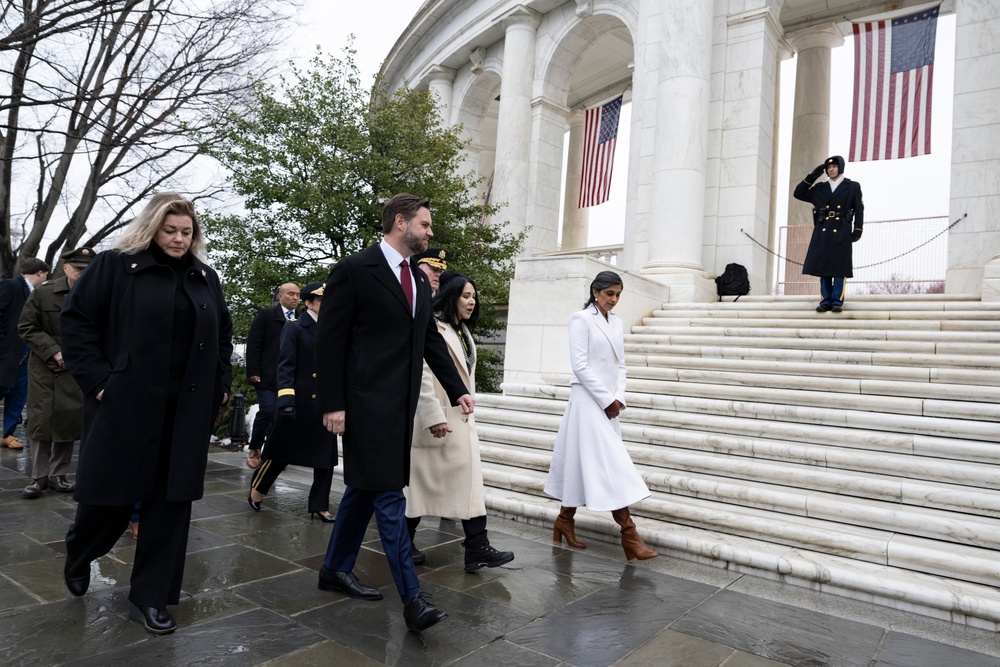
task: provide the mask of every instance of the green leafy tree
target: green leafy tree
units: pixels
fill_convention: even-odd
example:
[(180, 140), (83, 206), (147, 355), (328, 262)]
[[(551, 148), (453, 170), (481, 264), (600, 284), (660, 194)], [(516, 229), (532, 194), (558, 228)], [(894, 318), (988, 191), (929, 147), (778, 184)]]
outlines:
[[(482, 221), (497, 211), (478, 202), (473, 195), (478, 181), (460, 171), (464, 144), (459, 128), (442, 126), (434, 99), (427, 93), (404, 88), (389, 92), (377, 83), (372, 91), (363, 87), (349, 46), (341, 59), (317, 54), (306, 69), (295, 68), (275, 86), (258, 85), (249, 113), (230, 114), (219, 120), (224, 140), (207, 150), (229, 170), (233, 188), (245, 199), (246, 215), (205, 215), (205, 226), (214, 265), (219, 268), (233, 313), (236, 336), (245, 336), (255, 310), (270, 303), (274, 288), (287, 281), (306, 282), (325, 279), (332, 263), (381, 239), (380, 214), (384, 201), (399, 191), (427, 197), (432, 203), (435, 236), (430, 245), (449, 249), (449, 267), (464, 272), (476, 281), (484, 311), (477, 334), (482, 340), (498, 332), (497, 316), (490, 304), (506, 304), (514, 261), (524, 237), (505, 232), (503, 223)], [(497, 390), (499, 382), (498, 356), (484, 349), (477, 380), (480, 391)]]

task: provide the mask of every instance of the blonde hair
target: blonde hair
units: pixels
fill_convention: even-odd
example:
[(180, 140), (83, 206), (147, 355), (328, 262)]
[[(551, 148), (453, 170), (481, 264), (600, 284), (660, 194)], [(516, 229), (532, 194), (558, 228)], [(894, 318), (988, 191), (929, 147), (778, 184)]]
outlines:
[(189, 253), (199, 259), (203, 259), (204, 243), (200, 224), (195, 212), (193, 203), (175, 192), (161, 192), (153, 196), (140, 213), (129, 225), (125, 232), (115, 245), (116, 250), (129, 254), (135, 254), (148, 248), (163, 224), (167, 216), (171, 214), (190, 217), (193, 224), (192, 237)]

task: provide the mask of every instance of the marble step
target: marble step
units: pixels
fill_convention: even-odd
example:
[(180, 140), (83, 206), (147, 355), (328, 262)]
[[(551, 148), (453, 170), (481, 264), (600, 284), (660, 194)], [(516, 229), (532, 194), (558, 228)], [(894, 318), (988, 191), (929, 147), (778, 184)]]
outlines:
[(626, 353), (629, 377), (645, 368), (665, 368), (677, 370), (679, 377), (682, 373), (719, 372), (739, 372), (749, 374), (807, 375), (818, 378), (849, 378), (859, 380), (897, 381), (915, 383), (924, 388), (934, 384), (948, 384), (954, 386), (981, 385), (993, 388), (1000, 386), (1000, 371), (938, 367), (883, 366), (859, 363), (837, 363), (808, 359), (792, 361), (705, 357), (693, 357), (663, 354), (657, 355), (643, 355)]
[(802, 340), (812, 341), (817, 348), (828, 341), (897, 342), (923, 344), (966, 344), (987, 350), (982, 354), (996, 354), (996, 347), (987, 344), (1000, 342), (1000, 333), (994, 328), (988, 332), (971, 331), (897, 330), (885, 328), (855, 328), (836, 326), (791, 328), (763, 325), (765, 326), (740, 325), (726, 328), (709, 326), (687, 326), (676, 324), (657, 326), (636, 325), (631, 328), (631, 336), (659, 336), (669, 338), (699, 336), (718, 338)]
[[(928, 382), (925, 375), (923, 381), (837, 377), (820, 374), (805, 374), (805, 372), (815, 373), (815, 368), (801, 369), (794, 375), (791, 368), (787, 374), (756, 372), (743, 372), (739, 366), (731, 371), (673, 368), (659, 366), (649, 367), (633, 363), (628, 368), (629, 385), (638, 380), (679, 383), (686, 387), (690, 384), (699, 386), (714, 385), (851, 394), (873, 396), (903, 397), (987, 403), (1000, 403), (1000, 387), (995, 386), (937, 383)], [(727, 397), (734, 398), (724, 389), (715, 389), (714, 395), (726, 393)], [(685, 395), (702, 395), (699, 393), (689, 394), (684, 390)], [(664, 393), (679, 393), (666, 389)]]
[(868, 322), (872, 325), (894, 322), (919, 321), (924, 322), (929, 326), (940, 326), (954, 321), (959, 323), (1000, 322), (1000, 309), (980, 310), (850, 310), (837, 314), (815, 312), (815, 310), (785, 309), (778, 307), (748, 309), (744, 310), (720, 308), (699, 308), (697, 304), (691, 304), (690, 308), (683, 307), (689, 304), (678, 304), (673, 309), (655, 309), (647, 319), (680, 319), (695, 318), (705, 320), (708, 326), (717, 326), (719, 321), (730, 321), (742, 323), (749, 320), (762, 320), (770, 322), (787, 320), (801, 322), (807, 327), (820, 322), (826, 325), (848, 322)]
[[(835, 446), (793, 445), (781, 441), (623, 424), (622, 435), (635, 460), (642, 460), (646, 465), (786, 485), (792, 478), (801, 487), (907, 504), (965, 511), (971, 514), (1000, 517), (1000, 462), (992, 464), (892, 453), (862, 451)], [(558, 420), (541, 416), (530, 425), (516, 426), (510, 424), (476, 421), (485, 459), (488, 446), (491, 456), (501, 457), (509, 465), (526, 467), (547, 466), (555, 440)]]
[[(1000, 431), (994, 421), (967, 418), (955, 419), (947, 417), (959, 402), (923, 400), (923, 414), (902, 414), (836, 407), (828, 407), (829, 400), (816, 406), (754, 400), (758, 396), (751, 396), (746, 399), (721, 399), (702, 397), (664, 395), (631, 390), (626, 392), (626, 402), (630, 408), (644, 408), (657, 415), (661, 412), (694, 413), (820, 426), (839, 426), (843, 427), (977, 440), (995, 443), (1000, 437)], [(569, 388), (550, 385), (524, 385), (504, 383), (504, 392), (522, 398), (568, 400)], [(867, 400), (900, 403), (909, 399), (893, 399), (882, 397)], [(561, 411), (560, 406), (550, 406), (541, 409)], [(985, 409), (997, 409), (995, 405), (979, 404)], [(629, 384), (633, 388), (641, 388), (641, 381)], [(629, 422), (640, 417), (627, 416)], [(809, 392), (786, 392), (804, 394)], [(762, 395), (767, 390), (758, 390)]]
[[(730, 445), (726, 437), (764, 439), (789, 447), (816, 445), (820, 447), (841, 448), (847, 452), (858, 451), (879, 452), (995, 464), (1000, 456), (996, 442), (962, 437), (958, 432), (945, 436), (908, 433), (892, 428), (892, 420), (886, 420), (887, 430), (864, 429), (858, 426), (847, 427), (842, 424), (805, 425), (793, 422), (757, 419), (751, 417), (654, 410), (630, 406), (623, 414), (623, 428), (632, 426), (643, 429), (664, 428), (703, 435), (724, 450)], [(539, 395), (529, 396), (479, 394), (476, 405), (477, 423), (545, 428), (555, 431), (565, 409), (565, 400), (552, 400)], [(554, 422), (555, 426), (537, 426), (543, 422), (550, 425)]]
[[(1000, 310), (1000, 303), (992, 302), (981, 302), (979, 295), (973, 294), (923, 294), (891, 295), (849, 294), (847, 298), (849, 307), (885, 310), (898, 309), (973, 309)], [(738, 298), (730, 296), (724, 297), (719, 301), (698, 304), (682, 303), (666, 303), (661, 306), (665, 309), (676, 307), (737, 308), (774, 307), (774, 303), (794, 306), (809, 305), (815, 306), (819, 300), (818, 291), (816, 294), (800, 295), (760, 295), (748, 294)]]
[[(893, 537), (889, 539), (885, 563), (875, 563), (716, 531), (645, 516), (647, 501), (634, 508), (639, 531), (648, 544), (666, 555), (776, 579), (816, 590), (873, 602), (994, 631), (1000, 630), (1000, 594), (991, 581), (988, 586), (963, 580), (989, 574), (993, 553), (983, 554), (962, 546), (955, 549), (917, 538)], [(486, 503), (492, 514), (538, 526), (550, 527), (559, 511), (559, 501), (500, 487), (487, 487)], [(583, 509), (577, 511), (576, 524), (579, 537), (618, 543), (618, 528), (606, 514), (596, 514)], [(953, 570), (968, 571), (962, 578), (950, 575)]]
[[(897, 533), (893, 531), (771, 511), (757, 508), (673, 495), (656, 490), (655, 483), (650, 487), (654, 494), (631, 508), (637, 524), (646, 527), (639, 517), (714, 531), (736, 536), (762, 540), (777, 545), (814, 550), (820, 553), (846, 557), (864, 562), (903, 567), (971, 582), (992, 585), (1000, 578), (1000, 564), (994, 549)], [(483, 464), (484, 481), (488, 487), (544, 498), (545, 474), (532, 471), (511, 471), (501, 466)], [(924, 558), (910, 558), (906, 564), (896, 561), (889, 546), (897, 538), (906, 538), (905, 543), (919, 547), (925, 554)], [(955, 561), (944, 572), (926, 569), (921, 561), (943, 561), (946, 554)], [(958, 530), (964, 528), (955, 522), (954, 527)], [(986, 526), (970, 526), (974, 529)]]
[[(713, 345), (693, 344), (682, 344), (662, 340), (656, 337), (642, 337), (646, 340), (633, 340), (630, 334), (626, 334), (626, 355), (647, 355), (654, 356), (768, 361), (811, 362), (902, 367), (934, 368), (943, 367), (970, 370), (1000, 371), (1000, 356), (967, 354), (938, 354), (932, 350), (928, 352), (918, 352), (900, 351), (907, 345), (896, 343), (883, 343), (883, 346), (894, 347), (895, 351), (869, 351), (853, 345), (837, 345), (837, 349), (817, 349), (816, 345), (803, 341), (794, 349), (775, 347), (772, 341), (761, 341), (755, 346), (745, 346), (734, 341), (722, 340)], [(834, 347), (826, 343), (825, 348)]]
[(936, 319), (887, 319), (883, 320), (839, 318), (835, 321), (802, 319), (790, 315), (784, 318), (749, 317), (739, 318), (730, 318), (697, 316), (681, 317), (675, 316), (647, 317), (642, 320), (642, 327), (682, 329), (689, 328), (703, 330), (707, 328), (723, 328), (780, 330), (784, 329), (809, 330), (865, 330), (893, 332), (900, 331), (932, 332), (943, 333), (962, 332), (969, 333), (978, 332), (995, 333), (1000, 327), (1000, 317), (980, 320)]
[[(1000, 545), (1000, 490), (908, 480), (899, 477), (819, 469), (803, 465), (719, 456), (696, 452), (674, 451), (627, 443), (631, 457), (651, 489), (677, 496), (685, 496), (840, 522), (847, 518), (869, 527), (990, 548)], [(510, 469), (524, 469), (547, 474), (551, 458), (551, 452), (482, 440), (481, 445), (482, 461)]]

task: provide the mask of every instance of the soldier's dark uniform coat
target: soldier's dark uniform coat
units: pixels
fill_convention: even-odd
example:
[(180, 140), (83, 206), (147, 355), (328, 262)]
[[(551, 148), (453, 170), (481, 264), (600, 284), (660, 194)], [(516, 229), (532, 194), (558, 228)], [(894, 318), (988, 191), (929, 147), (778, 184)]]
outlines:
[(65, 275), (45, 282), (33, 291), (25, 303), (18, 325), (18, 332), (30, 350), (28, 365), (27, 434), (30, 439), (52, 442), (72, 442), (80, 438), (82, 426), (82, 393), (69, 372), (52, 370), (46, 363), (61, 350), (59, 320), (61, 311), (70, 289)]
[[(132, 255), (113, 250), (100, 253), (79, 279), (68, 297), (60, 319), (64, 362), (84, 393), (84, 424), (74, 499), (83, 505), (124, 506), (145, 499), (152, 492), (157, 471), (168, 392), (176, 283), (174, 268), (158, 263), (149, 248)], [(232, 324), (216, 272), (193, 256), (184, 276), (183, 288), (194, 310), (193, 337), (178, 396), (167, 475), (166, 501), (194, 501), (202, 497), (211, 428), (224, 396), (231, 386)], [(100, 401), (95, 397), (102, 389), (105, 393)]]
[(853, 277), (852, 234), (855, 228), (862, 229), (864, 208), (860, 184), (845, 177), (833, 193), (827, 180), (817, 184), (807, 178), (797, 185), (793, 193), (795, 198), (813, 204), (814, 227), (809, 246), (803, 265), (803, 274), (818, 276), (836, 276)]
[(278, 416), (263, 451), (263, 457), (281, 462), (321, 469), (331, 469), (337, 465), (338, 460), (336, 436), (324, 427), (317, 399), (316, 342), (317, 321), (307, 312), (303, 312), (296, 321), (287, 322), (284, 326), (281, 335), (277, 369), (278, 409), (295, 406), (295, 420)]

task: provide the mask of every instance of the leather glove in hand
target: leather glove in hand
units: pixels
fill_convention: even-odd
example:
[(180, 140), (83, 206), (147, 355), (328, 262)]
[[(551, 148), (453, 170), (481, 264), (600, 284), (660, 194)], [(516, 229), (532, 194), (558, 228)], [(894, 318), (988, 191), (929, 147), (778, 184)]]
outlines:
[(824, 173), (825, 169), (825, 165), (820, 165), (818, 166), (809, 174), (805, 180), (813, 182), (817, 179)]
[(279, 409), (279, 416), (284, 419), (295, 420), (296, 416), (294, 406), (287, 406)]
[(863, 228), (859, 227), (855, 227), (852, 233), (852, 242), (857, 242), (862, 236), (863, 232)]

